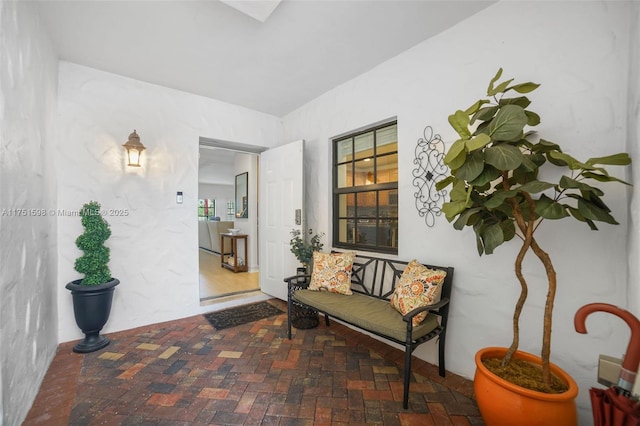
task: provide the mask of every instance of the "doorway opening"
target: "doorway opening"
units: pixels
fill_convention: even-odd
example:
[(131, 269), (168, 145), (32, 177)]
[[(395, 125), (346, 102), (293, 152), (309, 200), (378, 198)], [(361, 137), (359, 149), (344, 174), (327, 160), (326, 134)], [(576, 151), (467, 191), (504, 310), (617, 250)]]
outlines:
[[(198, 244), (199, 266), (199, 295), (201, 304), (217, 303), (234, 298), (248, 297), (260, 292), (259, 279), (257, 209), (258, 161), (259, 153), (266, 149), (262, 147), (216, 140), (201, 137), (199, 143), (198, 188)], [(230, 229), (245, 237), (238, 239), (236, 250), (239, 253), (233, 253), (230, 238), (225, 237), (223, 242), (220, 234), (228, 234)], [(237, 179), (239, 175), (243, 178), (242, 187), (238, 188)], [(230, 268), (237, 263), (245, 268)], [(242, 272), (234, 272), (234, 269), (242, 269)]]

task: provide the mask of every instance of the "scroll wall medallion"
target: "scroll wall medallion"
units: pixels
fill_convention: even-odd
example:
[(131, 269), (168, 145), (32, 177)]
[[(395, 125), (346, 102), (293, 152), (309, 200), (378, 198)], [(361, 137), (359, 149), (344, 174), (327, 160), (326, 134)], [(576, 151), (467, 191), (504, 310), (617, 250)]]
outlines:
[(419, 215), (425, 218), (426, 225), (430, 227), (434, 226), (436, 218), (442, 214), (442, 207), (447, 191), (445, 190), (438, 191), (435, 187), (437, 182), (445, 178), (448, 174), (449, 168), (443, 163), (443, 159), (445, 152), (445, 146), (439, 134), (434, 134), (431, 126), (426, 126), (423, 132), (423, 136), (417, 142), (414, 163), (416, 167), (413, 171), (413, 184), (418, 190), (414, 193), (415, 201), (415, 205)]

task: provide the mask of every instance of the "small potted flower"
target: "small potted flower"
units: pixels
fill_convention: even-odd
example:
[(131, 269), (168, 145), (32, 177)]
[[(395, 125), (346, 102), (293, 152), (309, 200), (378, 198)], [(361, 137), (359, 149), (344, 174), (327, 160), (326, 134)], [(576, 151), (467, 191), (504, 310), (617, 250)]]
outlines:
[[(290, 243), (291, 247), (291, 251), (302, 265), (303, 266), (297, 269), (297, 275), (310, 273), (309, 267), (312, 263), (314, 252), (322, 250), (323, 246), (321, 239), (324, 235), (324, 233), (316, 233), (314, 234), (312, 229), (309, 229), (303, 233), (303, 231), (299, 229), (295, 229), (291, 231), (291, 238)], [(310, 236), (308, 244), (305, 240), (307, 236)]]

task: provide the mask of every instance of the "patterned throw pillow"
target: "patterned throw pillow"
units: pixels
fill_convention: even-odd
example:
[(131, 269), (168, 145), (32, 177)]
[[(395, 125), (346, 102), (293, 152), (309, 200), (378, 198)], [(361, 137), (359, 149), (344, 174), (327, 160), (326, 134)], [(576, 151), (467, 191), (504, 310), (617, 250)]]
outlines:
[[(390, 300), (391, 305), (403, 315), (404, 315), (416, 308), (432, 304), (438, 301), (443, 283), (447, 272), (439, 270), (432, 270), (422, 265), (414, 259), (407, 266), (400, 279)], [(413, 327), (418, 325), (427, 317), (427, 312), (423, 312), (413, 317)]]
[(355, 252), (339, 253), (331, 253), (313, 252), (313, 269), (310, 283), (308, 289), (318, 291), (326, 291), (348, 295), (352, 294), (350, 287), (353, 262), (355, 256)]

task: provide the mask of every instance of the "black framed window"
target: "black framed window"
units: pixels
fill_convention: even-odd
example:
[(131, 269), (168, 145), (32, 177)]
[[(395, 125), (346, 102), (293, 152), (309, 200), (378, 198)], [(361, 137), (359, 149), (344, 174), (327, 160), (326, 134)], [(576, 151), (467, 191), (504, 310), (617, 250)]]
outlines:
[(393, 121), (337, 138), (332, 140), (333, 150), (333, 243), (335, 247), (397, 254), (398, 238), (398, 177), (397, 122)]

